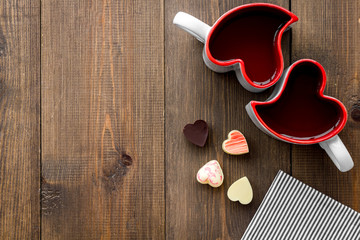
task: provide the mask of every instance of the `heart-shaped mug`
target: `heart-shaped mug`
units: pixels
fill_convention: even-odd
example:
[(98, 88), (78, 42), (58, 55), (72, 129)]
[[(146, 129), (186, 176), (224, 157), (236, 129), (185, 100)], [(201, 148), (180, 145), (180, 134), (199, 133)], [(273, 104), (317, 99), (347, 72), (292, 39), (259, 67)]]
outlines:
[(324, 68), (316, 61), (309, 59), (303, 59), (294, 63), (284, 71), (283, 75), (279, 81), (270, 97), (265, 102), (253, 101), (249, 102), (245, 107), (249, 116), (256, 126), (267, 134), (279, 140), (295, 144), (314, 144), (318, 143), (326, 152), (340, 171), (345, 172), (350, 170), (354, 164), (348, 151), (343, 143), (337, 134), (344, 128), (347, 120), (347, 112), (345, 106), (338, 100), (323, 94), (326, 83), (326, 76)]
[(254, 92), (260, 92), (274, 85), (280, 78), (283, 72), (284, 67), (281, 46), (281, 40), (283, 33), (290, 25), (298, 20), (296, 16), (288, 10), (276, 5), (264, 3), (253, 3), (240, 6), (230, 10), (220, 17), (212, 27), (192, 16), (183, 12), (177, 13), (173, 20), (174, 24), (192, 35), (205, 44), (203, 51), (203, 59), (205, 63), (211, 70), (221, 73), (234, 70), (238, 80), (243, 87), (249, 91)]

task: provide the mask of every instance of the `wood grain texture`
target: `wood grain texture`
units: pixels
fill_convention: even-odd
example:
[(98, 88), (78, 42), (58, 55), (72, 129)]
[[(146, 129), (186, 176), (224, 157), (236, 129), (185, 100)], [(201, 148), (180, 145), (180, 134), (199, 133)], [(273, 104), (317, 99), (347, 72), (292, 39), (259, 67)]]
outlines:
[(358, 113), (360, 113), (360, 83), (359, 79), (360, 65), (360, 19), (360, 1), (343, 1), (339, 0), (329, 1), (292, 1), (292, 10), (299, 18), (299, 22), (293, 29), (292, 62), (302, 58), (312, 58), (322, 64), (327, 74), (327, 85), (325, 94), (336, 97), (344, 103), (349, 113), (349, 119), (344, 129), (339, 135), (352, 156), (355, 166), (350, 172), (344, 173), (339, 172), (327, 155), (318, 145), (306, 146), (294, 146), (292, 151), (293, 165), (293, 175), (311, 186), (360, 212), (360, 154), (359, 150), (360, 140), (360, 119)]
[[(166, 104), (165, 113), (166, 199), (166, 235), (168, 239), (200, 239), (239, 239), (242, 235), (264, 196), (279, 168), (290, 173), (290, 145), (272, 139), (256, 128), (247, 115), (244, 107), (252, 99), (266, 99), (270, 91), (259, 94), (250, 93), (240, 86), (234, 73), (218, 74), (213, 72), (204, 65), (202, 58), (202, 52), (203, 44), (171, 23), (177, 11), (186, 12), (211, 25), (224, 13), (230, 9), (251, 1), (216, 0), (208, 1), (203, 0), (194, 1), (170, 0), (165, 2), (165, 98)], [(213, 159), (217, 159), (222, 167), (225, 176), (223, 185), (216, 189), (197, 183), (196, 178), (196, 173), (204, 164)], [(250, 205), (246, 206), (230, 201), (226, 195), (227, 190), (232, 183), (243, 176), (248, 176), (254, 190), (254, 200)], [(208, 141), (204, 148), (197, 147), (186, 140), (182, 133), (183, 127), (188, 123), (192, 123), (198, 119), (202, 119), (208, 122), (210, 129)], [(230, 131), (236, 129), (240, 130), (246, 136), (251, 153), (241, 156), (231, 156), (224, 153), (221, 146)], [(289, 62), (289, 33), (286, 33), (283, 40), (285, 63)], [(287, 8), (289, 1), (270, 1)]]
[(0, 6), (0, 239), (35, 239), (40, 237), (40, 197), (39, 193), (40, 185), (40, 1), (20, 0), (16, 1), (1, 1)]
[(164, 162), (164, 85), (163, 2), (159, 0), (139, 1), (42, 1), (42, 8), (42, 147), (42, 239), (165, 239)]
[[(212, 25), (228, 9), (254, 1), (248, 0), (181, 0), (67, 1), (14, 0), (0, 2), (0, 239), (240, 239), (279, 169), (292, 174), (302, 181), (360, 212), (360, 154), (358, 150), (360, 143), (360, 1), (269, 0), (269, 2), (291, 9), (300, 19), (283, 38), (283, 52), (286, 66), (300, 58), (313, 58), (323, 65), (327, 73), (328, 81), (325, 93), (341, 100), (349, 111), (349, 121), (340, 136), (354, 159), (355, 168), (347, 173), (340, 173), (322, 149), (318, 146), (295, 146), (272, 139), (256, 128), (248, 117), (244, 108), (250, 100), (265, 100), (273, 89), (257, 95), (246, 91), (237, 81), (234, 73), (216, 74), (206, 67), (201, 57), (203, 44), (171, 23), (177, 11), (184, 11)], [(212, 159), (217, 159), (223, 168), (225, 179), (223, 186), (216, 189), (197, 183), (195, 176), (199, 168)], [(248, 207), (232, 202), (225, 195), (232, 183), (244, 175), (248, 177), (254, 189), (254, 200)], [(197, 147), (186, 140), (182, 133), (183, 126), (198, 119), (206, 119), (210, 128), (208, 141), (204, 148)], [(221, 144), (233, 128), (245, 133), (251, 153), (241, 156), (229, 156), (222, 151)]]

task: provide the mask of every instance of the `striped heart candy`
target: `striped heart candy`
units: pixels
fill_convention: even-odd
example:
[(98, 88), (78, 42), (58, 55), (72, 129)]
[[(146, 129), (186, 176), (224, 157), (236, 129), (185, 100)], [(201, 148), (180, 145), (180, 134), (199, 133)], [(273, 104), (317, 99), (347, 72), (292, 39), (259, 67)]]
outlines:
[(246, 140), (244, 136), (240, 131), (236, 130), (232, 130), (228, 135), (228, 139), (224, 141), (222, 145), (222, 149), (227, 153), (233, 155), (239, 155), (244, 154), (249, 152), (249, 149)]

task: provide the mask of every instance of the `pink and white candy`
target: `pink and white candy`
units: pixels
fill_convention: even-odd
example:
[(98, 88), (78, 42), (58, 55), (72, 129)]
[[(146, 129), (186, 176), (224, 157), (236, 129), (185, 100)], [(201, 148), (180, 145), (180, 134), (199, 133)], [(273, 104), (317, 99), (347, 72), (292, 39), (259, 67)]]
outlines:
[(249, 150), (247, 142), (244, 136), (240, 131), (236, 130), (232, 130), (228, 135), (228, 139), (224, 141), (222, 145), (222, 149), (227, 153), (233, 155), (239, 155), (244, 154), (249, 152)]
[(224, 177), (223, 172), (219, 163), (217, 160), (212, 160), (207, 163), (198, 171), (197, 176), (197, 181), (202, 184), (208, 184), (213, 187), (218, 187), (222, 185)]

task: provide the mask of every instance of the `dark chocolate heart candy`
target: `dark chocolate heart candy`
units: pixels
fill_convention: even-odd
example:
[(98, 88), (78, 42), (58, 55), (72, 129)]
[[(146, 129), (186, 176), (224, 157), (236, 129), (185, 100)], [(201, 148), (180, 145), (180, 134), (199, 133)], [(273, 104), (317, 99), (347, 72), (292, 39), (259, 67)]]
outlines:
[(205, 145), (208, 135), (208, 127), (207, 123), (203, 120), (198, 120), (193, 124), (188, 124), (184, 127), (183, 132), (186, 138), (192, 143), (198, 146), (202, 147)]

